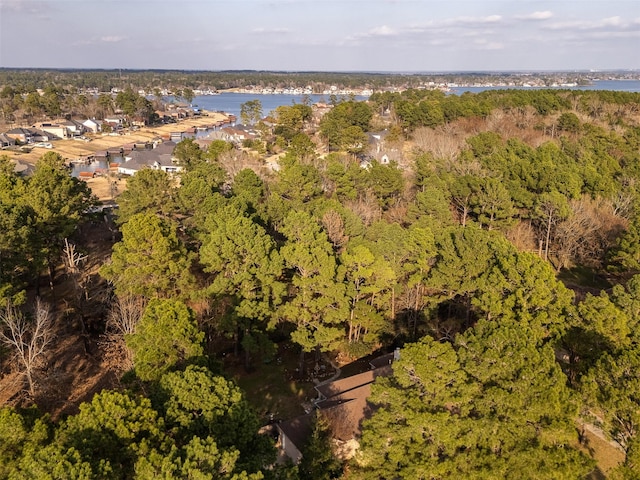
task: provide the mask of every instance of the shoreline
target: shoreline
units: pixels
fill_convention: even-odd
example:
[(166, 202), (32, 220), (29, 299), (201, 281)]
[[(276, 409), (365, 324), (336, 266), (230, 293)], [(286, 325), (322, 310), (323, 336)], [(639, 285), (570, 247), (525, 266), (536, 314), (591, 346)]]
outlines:
[(98, 152), (120, 148), (127, 144), (147, 142), (179, 132), (185, 133), (187, 130), (201, 128), (214, 125), (220, 122), (229, 123), (229, 117), (223, 113), (210, 111), (202, 111), (202, 115), (179, 120), (175, 123), (148, 127), (143, 127), (136, 131), (129, 131), (120, 135), (100, 134), (84, 134), (92, 141), (84, 142), (68, 139), (64, 139), (51, 141), (52, 148), (33, 148), (29, 153), (17, 150), (2, 150), (1, 155), (6, 155), (12, 160), (18, 163), (33, 165), (38, 161), (41, 156), (50, 151), (59, 153), (67, 163), (80, 160), (94, 155)]

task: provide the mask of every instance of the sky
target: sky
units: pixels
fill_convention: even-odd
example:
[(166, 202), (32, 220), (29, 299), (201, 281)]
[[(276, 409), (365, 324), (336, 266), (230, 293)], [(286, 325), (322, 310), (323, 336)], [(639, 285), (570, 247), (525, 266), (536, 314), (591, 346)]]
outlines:
[(509, 1), (459, 0), (52, 0), (0, 0), (0, 67), (168, 69), (187, 70), (366, 71), (407, 72), (506, 71), (547, 71), (640, 69), (640, 0), (513, 0)]

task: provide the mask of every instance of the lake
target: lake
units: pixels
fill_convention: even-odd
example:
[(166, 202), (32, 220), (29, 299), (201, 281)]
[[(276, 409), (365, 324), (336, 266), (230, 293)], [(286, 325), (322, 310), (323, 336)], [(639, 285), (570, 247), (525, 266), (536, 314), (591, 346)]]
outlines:
[[(191, 104), (205, 110), (226, 112), (235, 115), (239, 120), (241, 107), (243, 103), (254, 100), (260, 100), (264, 116), (275, 110), (278, 106), (302, 103), (307, 99), (310, 103), (329, 102), (328, 96), (319, 94), (306, 95), (276, 94), (260, 94), (223, 92), (217, 95), (196, 96)], [(605, 90), (635, 92), (640, 92), (640, 80), (596, 80), (592, 85), (571, 87), (563, 87), (578, 90)], [(496, 90), (509, 88), (522, 89), (539, 88), (537, 87), (456, 87), (451, 89), (450, 93), (458, 95), (467, 92), (476, 93), (487, 90)], [(355, 100), (361, 101), (369, 98), (364, 96), (356, 96)], [(166, 97), (165, 101), (173, 101), (172, 97)], [(545, 87), (553, 89), (555, 87)]]
[[(192, 104), (208, 111), (220, 111), (233, 114), (239, 119), (241, 106), (242, 104), (257, 99), (262, 103), (263, 117), (275, 110), (278, 106), (300, 104), (307, 100), (312, 104), (320, 102), (329, 102), (329, 96), (318, 94), (306, 95), (276, 94), (262, 94), (232, 93), (224, 92), (217, 95), (212, 95), (198, 96), (194, 97)], [(360, 96), (355, 96), (354, 99), (359, 101), (368, 99), (368, 97)], [(171, 100), (170, 96), (167, 100)]]

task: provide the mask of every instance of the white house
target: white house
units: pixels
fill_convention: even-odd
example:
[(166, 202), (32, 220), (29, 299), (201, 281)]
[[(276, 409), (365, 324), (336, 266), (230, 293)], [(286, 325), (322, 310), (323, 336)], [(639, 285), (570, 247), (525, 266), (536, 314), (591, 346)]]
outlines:
[(88, 119), (83, 122), (83, 124), (87, 130), (92, 131), (90, 132), (96, 133), (100, 132), (102, 129), (102, 121), (100, 120), (92, 119)]

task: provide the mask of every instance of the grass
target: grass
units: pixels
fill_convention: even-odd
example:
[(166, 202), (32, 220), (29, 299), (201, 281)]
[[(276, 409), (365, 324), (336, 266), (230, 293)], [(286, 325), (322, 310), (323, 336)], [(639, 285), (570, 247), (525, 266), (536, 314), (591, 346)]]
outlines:
[(603, 440), (589, 431), (585, 431), (586, 445), (588, 452), (597, 462), (597, 467), (588, 477), (589, 480), (597, 480), (606, 479), (609, 472), (623, 462), (625, 458), (624, 453), (613, 447), (607, 442)]
[(268, 418), (271, 413), (275, 419), (290, 419), (305, 413), (302, 404), (309, 401), (315, 397), (314, 385), (309, 382), (303, 382), (295, 380), (292, 374), (297, 367), (298, 357), (293, 351), (281, 349), (278, 357), (279, 361), (266, 364), (256, 363), (254, 371), (246, 372), (241, 361), (226, 366), (225, 370), (231, 375), (246, 394), (248, 400), (262, 418)]

